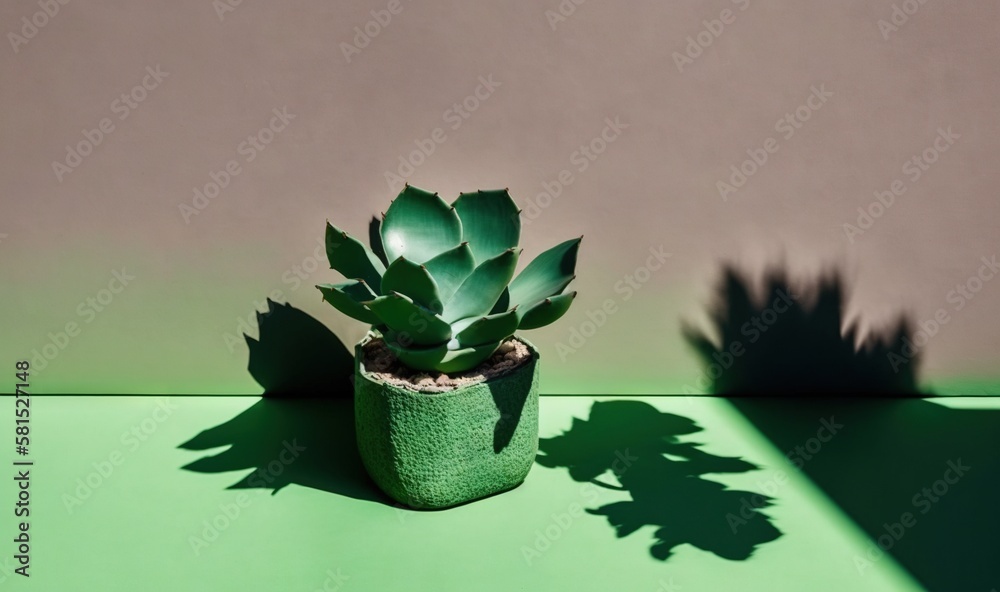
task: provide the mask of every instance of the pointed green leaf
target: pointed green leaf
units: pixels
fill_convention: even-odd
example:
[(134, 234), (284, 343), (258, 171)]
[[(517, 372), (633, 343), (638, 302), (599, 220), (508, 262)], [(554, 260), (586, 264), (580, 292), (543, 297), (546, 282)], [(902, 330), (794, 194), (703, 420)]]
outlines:
[(371, 288), (378, 289), (381, 282), (381, 275), (386, 270), (383, 264), (368, 247), (342, 230), (327, 222), (325, 242), (327, 255), (331, 268), (342, 274), (347, 279), (364, 279)]
[(528, 309), (520, 317), (520, 321), (518, 328), (522, 330), (528, 330), (538, 328), (550, 324), (565, 314), (568, 310), (577, 293), (576, 291), (559, 295), (544, 299)]
[(398, 341), (402, 343), (420, 345), (435, 345), (449, 342), (451, 335), (451, 326), (431, 311), (415, 303), (409, 298), (398, 293), (392, 293), (377, 298), (367, 303), (368, 308), (386, 325), (398, 335)]
[(574, 277), (578, 249), (581, 239), (577, 238), (562, 243), (542, 253), (528, 264), (524, 270), (510, 283), (510, 306), (530, 307), (546, 298), (560, 294)]
[(515, 269), (520, 252), (513, 249), (509, 250), (480, 264), (466, 279), (447, 303), (442, 318), (449, 323), (463, 318), (483, 316), (491, 310), (510, 281)]
[(482, 262), (518, 245), (521, 227), (518, 207), (511, 198), (508, 191), (505, 189), (462, 193), (453, 205), (462, 223), (462, 240), (469, 243), (477, 262)]
[(424, 266), (415, 263), (404, 257), (399, 257), (389, 265), (382, 277), (381, 294), (387, 294), (397, 292), (408, 297), (414, 302), (438, 314), (443, 311), (443, 305), (439, 295), (438, 286), (435, 280)]
[(377, 323), (379, 319), (361, 303), (375, 299), (376, 295), (363, 280), (352, 281), (334, 284), (316, 285), (323, 295), (323, 299), (345, 314), (360, 321), (370, 324)]
[(411, 368), (418, 370), (448, 373), (456, 373), (473, 369), (491, 356), (499, 346), (500, 342), (486, 344), (474, 347), (454, 350), (448, 349), (446, 345), (430, 348), (411, 348), (403, 347), (387, 339), (386, 344), (402, 363)]
[(461, 222), (455, 210), (437, 195), (411, 186), (406, 186), (389, 207), (384, 216), (381, 226), (382, 245), (390, 263), (400, 256), (405, 256), (413, 262), (423, 263), (439, 254), (460, 244), (462, 232)]
[(423, 264), (437, 283), (439, 295), (443, 302), (447, 302), (466, 278), (471, 274), (475, 267), (475, 259), (468, 244), (463, 243), (453, 249), (444, 252)]
[(517, 330), (519, 320), (517, 311), (513, 309), (498, 314), (475, 318), (465, 327), (460, 330), (458, 322), (452, 326), (456, 333), (455, 338), (461, 347), (471, 347), (493, 342), (501, 342), (512, 335)]

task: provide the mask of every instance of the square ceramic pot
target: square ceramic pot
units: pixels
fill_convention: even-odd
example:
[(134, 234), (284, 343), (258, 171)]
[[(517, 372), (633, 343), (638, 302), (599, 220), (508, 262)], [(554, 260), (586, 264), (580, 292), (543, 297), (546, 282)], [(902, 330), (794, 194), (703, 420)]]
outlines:
[(534, 462), (538, 447), (538, 350), (525, 340), (515, 337), (527, 346), (531, 354), (530, 360), (503, 375), (441, 393), (430, 393), (390, 384), (366, 372), (363, 349), (368, 342), (380, 337), (370, 334), (355, 347), (355, 418), (359, 451), (365, 467), (377, 485), (393, 499), (412, 508), (439, 509), (457, 505), (511, 489), (522, 483)]

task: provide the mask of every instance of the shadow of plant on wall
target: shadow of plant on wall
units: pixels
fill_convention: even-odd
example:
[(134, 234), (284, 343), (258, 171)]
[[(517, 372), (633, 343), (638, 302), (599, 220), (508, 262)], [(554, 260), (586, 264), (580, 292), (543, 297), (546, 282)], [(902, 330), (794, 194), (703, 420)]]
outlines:
[(845, 289), (840, 273), (829, 273), (806, 285), (794, 286), (783, 270), (773, 270), (763, 275), (764, 297), (755, 299), (749, 279), (731, 266), (724, 266), (715, 301), (710, 310), (715, 339), (685, 323), (683, 333), (705, 364), (701, 387), (716, 395), (782, 395), (849, 394), (918, 395), (916, 371), (920, 356), (912, 345), (911, 321), (902, 315), (882, 332), (871, 331), (859, 342), (857, 324), (844, 323)]
[(250, 351), (249, 372), (265, 390), (263, 399), (228, 421), (203, 431), (179, 446), (188, 450), (208, 450), (226, 446), (223, 452), (196, 460), (182, 468), (193, 472), (214, 473), (250, 469), (249, 473), (229, 489), (261, 488), (272, 489), (272, 495), (291, 483), (359, 499), (389, 503), (369, 479), (360, 460), (355, 439), (352, 385), (353, 357), (338, 338), (321, 323), (304, 312), (289, 305), (269, 302), (268, 313), (258, 313), (259, 341), (246, 337)]
[[(538, 463), (549, 468), (567, 468), (572, 479), (628, 493), (632, 500), (611, 503), (587, 512), (606, 517), (620, 539), (647, 525), (657, 526), (650, 552), (655, 559), (666, 560), (677, 546), (688, 544), (726, 559), (743, 560), (750, 558), (757, 546), (777, 539), (782, 534), (761, 510), (773, 504), (771, 498), (756, 493), (729, 489), (723, 484), (703, 478), (706, 474), (748, 472), (759, 468), (741, 458), (716, 456), (704, 451), (700, 444), (680, 439), (704, 430), (690, 419), (661, 411), (646, 403), (637, 401), (594, 402), (587, 420), (575, 418), (570, 430), (559, 436), (540, 440)], [(607, 483), (603, 476), (610, 472), (618, 484)]]

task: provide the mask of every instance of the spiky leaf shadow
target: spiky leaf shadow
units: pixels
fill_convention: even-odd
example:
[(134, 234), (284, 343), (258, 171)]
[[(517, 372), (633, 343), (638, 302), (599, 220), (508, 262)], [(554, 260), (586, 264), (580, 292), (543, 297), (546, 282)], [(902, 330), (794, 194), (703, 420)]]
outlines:
[(389, 503), (365, 473), (357, 448), (354, 423), (352, 375), (354, 359), (340, 340), (321, 323), (304, 312), (289, 305), (268, 301), (268, 312), (258, 314), (260, 340), (246, 339), (250, 348), (249, 372), (265, 390), (262, 399), (232, 419), (207, 429), (180, 445), (182, 449), (204, 451), (225, 447), (221, 452), (195, 460), (182, 468), (188, 471), (210, 473), (249, 470), (230, 489), (269, 489), (273, 495), (291, 483), (354, 498)]
[[(627, 492), (632, 499), (606, 504), (587, 513), (605, 516), (619, 538), (630, 535), (644, 526), (656, 526), (650, 553), (655, 559), (666, 560), (677, 546), (687, 544), (730, 560), (747, 560), (758, 546), (776, 539), (782, 534), (762, 510), (772, 505), (773, 499), (753, 492), (728, 489), (725, 485), (703, 478), (710, 473), (740, 473), (757, 470), (757, 466), (741, 458), (716, 456), (703, 450), (701, 444), (681, 438), (704, 430), (690, 419), (658, 410), (647, 403), (636, 401), (594, 402), (587, 420), (575, 418), (570, 430), (559, 436), (540, 440), (538, 463), (544, 466), (566, 468), (575, 481), (592, 483), (598, 486)], [(619, 484), (607, 484), (608, 471)]]

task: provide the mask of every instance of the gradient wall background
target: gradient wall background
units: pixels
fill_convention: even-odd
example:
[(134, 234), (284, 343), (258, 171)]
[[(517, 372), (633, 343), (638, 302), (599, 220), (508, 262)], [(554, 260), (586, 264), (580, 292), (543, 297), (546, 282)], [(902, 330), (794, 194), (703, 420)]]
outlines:
[[(575, 306), (561, 322), (528, 335), (543, 351), (544, 393), (668, 393), (695, 384), (702, 370), (679, 334), (681, 318), (701, 322), (721, 261), (735, 261), (755, 270), (780, 259), (807, 276), (827, 263), (842, 265), (854, 286), (849, 314), (876, 328), (901, 311), (923, 321), (945, 307), (950, 319), (925, 347), (924, 378), (948, 392), (984, 392), (999, 385), (1000, 281), (988, 282), (958, 312), (948, 293), (977, 274), (982, 258), (997, 255), (1000, 126), (995, 113), (1000, 63), (995, 45), (1000, 5), (984, 2), (714, 0), (702, 2), (422, 2), (377, 0), (330, 2), (72, 0), (48, 18), (36, 2), (3, 3), (0, 98), (0, 256), (3, 291), (0, 354), (13, 379), (13, 360), (35, 357), (35, 393), (255, 393), (241, 332), (256, 333), (254, 315), (269, 294), (309, 312), (351, 345), (365, 329), (322, 302), (313, 284), (334, 281), (319, 248), (326, 217), (359, 235), (400, 188), (385, 178), (422, 143), (434, 153), (416, 158), (408, 181), (451, 198), (465, 190), (507, 186), (531, 218), (522, 235), (527, 256), (568, 237), (584, 234)], [(906, 190), (861, 234), (849, 238), (843, 228), (895, 182)], [(723, 199), (717, 186), (771, 137), (772, 154), (740, 188)], [(672, 255), (636, 289), (620, 284), (646, 264), (651, 248)], [(932, 147), (941, 129), (957, 134), (926, 168), (904, 162)], [(582, 343), (570, 339), (608, 299), (615, 312)], [(194, 199), (232, 161), (229, 183), (210, 199)], [(294, 116), (276, 133), (264, 132), (278, 109)], [(610, 140), (592, 160), (579, 151), (603, 135)], [(84, 141), (79, 163), (66, 153)], [(797, 110), (801, 121), (775, 126)], [(626, 125), (605, 131), (609, 118)]]

